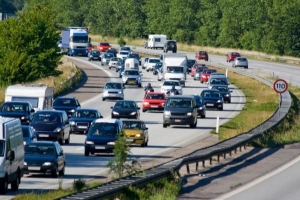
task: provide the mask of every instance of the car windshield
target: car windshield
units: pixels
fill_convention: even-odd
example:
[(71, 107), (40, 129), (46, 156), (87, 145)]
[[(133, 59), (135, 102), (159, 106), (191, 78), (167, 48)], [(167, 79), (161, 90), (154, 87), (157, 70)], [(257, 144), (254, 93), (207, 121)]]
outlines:
[(122, 47), (121, 50), (124, 51), (130, 51), (130, 47)]
[(177, 81), (165, 81), (163, 84), (163, 86), (171, 86), (175, 85), (176, 86), (180, 86), (180, 83)]
[(168, 99), (166, 106), (168, 107), (179, 108), (191, 108), (193, 104), (192, 103), (192, 99), (188, 98), (172, 98)]
[(144, 125), (141, 121), (123, 121), (123, 128), (126, 129), (134, 129), (138, 130), (143, 129)]
[(73, 114), (72, 118), (97, 118), (98, 116), (98, 112), (93, 110), (78, 110)]
[(4, 155), (5, 150), (4, 152), (5, 149), (5, 141), (4, 140), (0, 140), (0, 157), (3, 157)]
[(124, 75), (140, 75), (139, 72), (140, 71), (134, 71), (136, 70), (128, 71), (130, 70), (126, 71), (125, 70)]
[(162, 67), (162, 63), (160, 62), (158, 63), (156, 63), (155, 68), (157, 69)]
[(146, 63), (149, 59), (150, 58), (145, 58), (144, 60)]
[(240, 54), (235, 52), (231, 54), (234, 56), (240, 56)]
[(221, 91), (219, 92), (228, 92), (229, 91), (228, 87), (218, 86), (211, 88), (214, 89)]
[(109, 60), (112, 61), (118, 61), (119, 59), (115, 57), (113, 57)]
[(158, 59), (149, 59), (148, 62), (151, 63), (157, 63), (161, 61)]
[(2, 112), (19, 112), (17, 113), (24, 112), (29, 112), (29, 105), (24, 103), (20, 103), (8, 102), (10, 103), (5, 103), (2, 107)]
[(169, 66), (171, 67), (167, 67), (167, 73), (183, 73), (183, 67), (173, 67)]
[(100, 52), (96, 50), (93, 50), (92, 49), (91, 54), (100, 54)]
[(188, 59), (187, 61), (187, 65), (189, 68), (193, 66), (196, 62), (196, 60), (192, 59)]
[(114, 57), (114, 55), (110, 53), (105, 53), (104, 56), (104, 58), (110, 58)]
[(247, 61), (247, 59), (245, 58), (237, 58), (237, 60), (242, 61)]
[(117, 126), (113, 123), (93, 123), (89, 129), (88, 134), (88, 135), (95, 136), (116, 136), (118, 132), (117, 130)]
[(215, 73), (217, 71), (215, 70), (204, 70), (204, 72), (202, 73), (208, 74)]
[(31, 127), (27, 126), (22, 126), (22, 129), (23, 137), (30, 137), (29, 128)]
[(75, 106), (77, 105), (75, 99), (67, 99), (59, 98), (55, 100), (53, 104), (55, 106)]
[(196, 71), (198, 73), (200, 73), (202, 71), (201, 68), (197, 68)]
[(26, 145), (24, 150), (25, 152), (25, 154), (42, 155), (44, 156), (51, 155), (53, 156), (57, 154), (56, 153), (55, 146), (52, 144), (43, 144), (31, 143), (27, 145)]
[(210, 84), (219, 85), (227, 85), (228, 84), (227, 79), (223, 78), (213, 78), (210, 80)]
[(118, 103), (117, 101), (114, 107), (115, 108), (125, 108), (132, 109), (136, 108), (136, 106), (135, 102), (131, 101), (119, 101)]
[(119, 55), (128, 55), (129, 53), (130, 52), (123, 51), (119, 53), (121, 54)]
[(34, 115), (33, 122), (38, 123), (62, 123), (61, 115), (57, 113), (53, 112), (39, 112)]
[(164, 99), (165, 99), (165, 98), (164, 94), (147, 94), (146, 99), (162, 99), (160, 100)]
[(100, 46), (110, 46), (109, 43), (100, 43)]
[(139, 56), (138, 54), (137, 54), (129, 54), (128, 58), (137, 58), (138, 60)]
[(202, 105), (203, 103), (203, 101), (201, 97), (197, 95), (198, 96), (195, 96), (196, 101), (197, 105)]
[(120, 83), (108, 83), (105, 85), (105, 89), (122, 89), (122, 84)]
[(201, 94), (202, 97), (221, 97), (220, 93), (219, 92), (209, 91), (203, 91)]

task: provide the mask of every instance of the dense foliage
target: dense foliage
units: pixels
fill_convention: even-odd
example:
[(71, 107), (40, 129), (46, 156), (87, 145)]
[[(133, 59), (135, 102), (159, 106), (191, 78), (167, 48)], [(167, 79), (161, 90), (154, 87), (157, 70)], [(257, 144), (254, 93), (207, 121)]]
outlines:
[(88, 2), (85, 0), (24, 0), (28, 6), (43, 3), (53, 3), (53, 10), (56, 14), (56, 21), (57, 27), (68, 26), (88, 26), (93, 33), (106, 36), (138, 38), (146, 38), (148, 34), (154, 33), (165, 34), (171, 39), (175, 39), (181, 42), (205, 46), (228, 47), (252, 50), (275, 54), (283, 55), (300, 56), (300, 0), (225, 0), (162, 0), (89, 0)]
[(59, 50), (57, 42), (60, 38), (54, 23), (54, 16), (49, 6), (42, 6), (35, 6), (25, 11), (19, 12), (17, 18), (10, 18), (1, 22), (0, 23), (0, 82), (1, 86), (6, 86), (11, 84), (32, 82), (41, 78), (52, 76), (58, 76), (61, 72), (56, 70), (62, 56), (58, 54)]

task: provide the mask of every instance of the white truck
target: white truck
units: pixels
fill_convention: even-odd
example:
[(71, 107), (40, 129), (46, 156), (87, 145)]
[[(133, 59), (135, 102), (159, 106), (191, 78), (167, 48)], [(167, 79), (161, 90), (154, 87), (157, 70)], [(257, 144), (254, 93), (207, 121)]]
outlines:
[(147, 43), (147, 47), (145, 48), (155, 49), (159, 49), (157, 48), (163, 49), (165, 44), (167, 40), (167, 36), (165, 35), (159, 34), (161, 35), (157, 34), (152, 34), (154, 35), (149, 35), (149, 36)]
[(48, 109), (52, 109), (53, 98), (54, 94), (53, 87), (49, 87), (41, 84), (33, 84), (23, 85), (17, 84), (19, 85), (12, 85), (7, 87), (5, 94), (5, 101), (23, 101), (30, 102), (33, 107), (35, 111)]
[(21, 125), (21, 123), (19, 119), (0, 117), (0, 194), (6, 194), (9, 184), (11, 184), (11, 189), (15, 191), (18, 190), (21, 179), (24, 173), (24, 154), (23, 135)]
[(82, 56), (88, 56), (88, 51), (89, 53), (88, 47), (91, 41), (91, 40), (88, 36), (88, 29), (84, 27), (69, 27), (63, 30), (62, 31), (62, 41), (61, 48), (65, 53), (66, 51), (69, 56), (77, 56), (75, 55)]
[(162, 79), (167, 80), (176, 80), (180, 81), (181, 85), (181, 86), (185, 87), (186, 76), (187, 64), (187, 56), (184, 54), (164, 54), (163, 57), (163, 74), (161, 75)]
[(125, 64), (124, 68), (127, 69), (134, 69), (139, 70), (139, 61), (137, 59), (133, 58), (128, 58), (125, 60)]

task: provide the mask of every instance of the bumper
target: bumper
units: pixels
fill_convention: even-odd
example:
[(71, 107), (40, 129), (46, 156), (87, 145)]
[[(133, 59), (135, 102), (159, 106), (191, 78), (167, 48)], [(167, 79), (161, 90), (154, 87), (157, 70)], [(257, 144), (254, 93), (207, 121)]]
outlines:
[(133, 119), (137, 119), (138, 115), (137, 114), (133, 115), (127, 114), (128, 115), (123, 114), (115, 115), (117, 114), (113, 114), (112, 113), (111, 118), (118, 118), (116, 119), (124, 118)]
[(70, 131), (72, 133), (85, 133), (87, 131), (88, 127), (86, 128), (80, 128), (77, 126), (71, 126)]
[(33, 166), (27, 165), (29, 166), (24, 166), (24, 172), (25, 174), (32, 173), (52, 173), (50, 172), (56, 168), (54, 166), (56, 165), (42, 166)]
[(102, 60), (98, 57), (89, 57), (90, 60), (100, 60), (98, 61)]
[(164, 115), (163, 118), (163, 124), (176, 125), (187, 125), (194, 124), (194, 117), (192, 116), (177, 116), (167, 115), (169, 116)]
[(207, 109), (216, 109), (224, 107), (223, 106), (223, 104), (221, 103), (205, 103)]
[(37, 140), (42, 141), (58, 141), (61, 137), (62, 139), (61, 133), (36, 133), (37, 137)]
[(85, 145), (85, 151), (87, 151), (93, 153), (112, 153), (114, 148), (114, 146), (110, 145)]
[(103, 98), (108, 99), (124, 99), (124, 94), (114, 93), (103, 93)]
[(126, 141), (130, 143), (131, 144), (136, 144), (141, 145), (145, 143), (145, 138), (143, 137), (127, 137)]
[(142, 108), (144, 111), (149, 110), (154, 110), (163, 111), (164, 109), (165, 108), (161, 105), (157, 105), (145, 104), (147, 105), (143, 104), (142, 107)]
[(70, 55), (75, 56), (75, 55), (82, 56), (88, 56), (88, 50), (86, 49), (71, 49), (70, 51)]
[(206, 82), (204, 83), (208, 82), (208, 78), (205, 78), (201, 77), (200, 81), (202, 82)]
[(127, 85), (141, 85), (141, 81), (135, 80), (127, 80), (122, 82), (124, 83), (122, 84)]

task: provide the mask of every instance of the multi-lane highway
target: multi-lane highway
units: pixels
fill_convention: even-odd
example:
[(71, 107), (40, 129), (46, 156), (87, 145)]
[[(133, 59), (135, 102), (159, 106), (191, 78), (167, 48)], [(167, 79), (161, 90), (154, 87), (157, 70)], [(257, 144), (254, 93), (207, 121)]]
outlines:
[[(241, 110), (245, 102), (245, 98), (242, 92), (233, 86), (229, 86), (233, 89), (232, 100), (232, 104), (224, 104), (224, 111), (207, 111), (206, 119), (198, 119), (198, 127), (193, 129), (186, 127), (174, 127), (163, 129), (162, 122), (162, 113), (141, 113), (141, 119), (144, 120), (149, 128), (149, 147), (132, 147), (133, 156), (142, 159), (155, 159), (155, 155), (163, 154), (163, 152), (182, 147), (205, 138), (209, 136), (211, 130), (215, 128), (216, 122), (216, 117), (219, 116), (221, 124), (235, 117)], [(109, 156), (95, 156), (85, 157), (83, 145), (85, 139), (85, 135), (71, 135), (71, 144), (62, 146), (66, 154), (67, 160), (66, 174), (62, 182), (64, 187), (69, 186), (73, 183), (74, 179), (82, 178), (91, 179), (97, 176), (104, 175), (107, 173), (106, 163), (114, 157)], [(43, 190), (52, 190), (58, 188), (59, 180), (53, 178), (40, 176), (26, 175), (22, 180), (19, 192), (34, 190), (38, 191)], [(110, 118), (111, 112), (110, 108), (116, 102), (110, 101), (101, 102), (101, 93), (93, 98), (81, 103), (83, 108), (98, 108), (105, 118)], [(109, 70), (107, 66), (101, 67), (99, 62), (88, 62), (86, 58), (81, 58), (77, 57), (72, 59), (83, 62), (87, 65), (91, 65), (100, 70), (104, 70), (106, 74), (110, 77), (111, 81), (122, 81), (114, 70)], [(208, 87), (206, 85), (191, 79), (189, 74), (186, 86), (183, 90), (183, 94), (200, 94), (201, 90)], [(144, 92), (143, 88), (127, 87), (125, 90), (125, 99), (135, 100), (140, 106)], [(143, 86), (150, 82), (154, 87), (155, 91), (160, 91), (161, 84), (152, 73), (144, 71), (143, 76)], [(9, 199), (16, 194), (9, 191), (6, 197), (0, 196), (1, 199)]]

